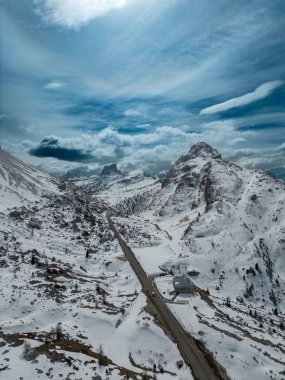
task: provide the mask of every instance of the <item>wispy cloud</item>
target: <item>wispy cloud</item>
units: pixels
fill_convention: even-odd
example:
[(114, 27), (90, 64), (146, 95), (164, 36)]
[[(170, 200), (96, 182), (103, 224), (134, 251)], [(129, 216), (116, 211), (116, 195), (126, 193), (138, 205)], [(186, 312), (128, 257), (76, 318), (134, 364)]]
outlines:
[(44, 87), (45, 89), (54, 90), (59, 90), (64, 87), (66, 86), (66, 84), (62, 82), (58, 81), (54, 81), (47, 83)]
[(270, 95), (272, 91), (284, 84), (280, 79), (275, 81), (271, 81), (263, 84), (258, 87), (252, 92), (246, 94), (215, 105), (206, 108), (201, 111), (200, 114), (203, 115), (215, 114), (216, 113), (226, 111), (230, 109), (247, 105), (264, 98)]
[(112, 10), (121, 8), (126, 5), (128, 0), (58, 0), (34, 0), (34, 2), (37, 7), (37, 11), (46, 22), (63, 26), (69, 28), (77, 28), (100, 16), (104, 15)]

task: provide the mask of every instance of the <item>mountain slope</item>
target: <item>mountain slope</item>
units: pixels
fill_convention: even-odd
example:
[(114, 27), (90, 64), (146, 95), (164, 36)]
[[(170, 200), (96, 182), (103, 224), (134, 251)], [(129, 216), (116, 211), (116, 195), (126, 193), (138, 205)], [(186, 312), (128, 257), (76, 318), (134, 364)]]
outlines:
[[(285, 188), (284, 183), (274, 179), (261, 170), (254, 170), (244, 169), (222, 159), (220, 154), (205, 143), (200, 143), (193, 146), (188, 154), (179, 158), (169, 171), (159, 190), (151, 194), (150, 199), (142, 199), (134, 209), (142, 210), (142, 215), (152, 216), (153, 219), (165, 225), (169, 223), (176, 225), (179, 232), (179, 238), (183, 244), (185, 251), (190, 250), (192, 254), (201, 254), (205, 259), (203, 266), (207, 262), (229, 260), (230, 266), (234, 265), (238, 268), (249, 264), (253, 266), (258, 262), (260, 269), (264, 271), (263, 285), (274, 291), (270, 282), (274, 282), (280, 270), (285, 275), (285, 241), (284, 237), (285, 229)], [(120, 212), (128, 202), (124, 201), (118, 208)], [(255, 291), (261, 298), (263, 294), (260, 288)], [(225, 270), (228, 261), (223, 264)], [(240, 276), (236, 275), (239, 282)], [(211, 279), (206, 275), (207, 280)]]
[(59, 194), (60, 192), (58, 186), (59, 182), (53, 177), (36, 169), (29, 166), (20, 160), (1, 149), (0, 150), (0, 192), (1, 196), (0, 211), (10, 206), (23, 205), (23, 202), (28, 201), (34, 201), (44, 193), (52, 193)]
[[(237, 379), (242, 378), (240, 372), (246, 362), (247, 378), (270, 378), (267, 368), (274, 369), (275, 379), (281, 378), (282, 358), (285, 352), (282, 342), (284, 337), (285, 297), (285, 188), (284, 183), (273, 178), (261, 170), (246, 169), (224, 160), (216, 150), (204, 143), (198, 143), (192, 147), (188, 153), (177, 160), (167, 174), (160, 188), (149, 193), (145, 196), (126, 199), (117, 205), (117, 223), (133, 248), (144, 269), (156, 279), (156, 285), (167, 298), (185, 302), (185, 306), (177, 304), (172, 307), (180, 321), (197, 337), (203, 336), (203, 341), (212, 352), (216, 352), (217, 362), (224, 363), (230, 376)], [(175, 277), (186, 276), (194, 283), (196, 297), (189, 295), (175, 295), (173, 284)], [(269, 345), (272, 349), (266, 364), (258, 352), (268, 353)], [(238, 354), (231, 358), (228, 352), (232, 349)], [(144, 241), (139, 241), (137, 236), (145, 236)], [(242, 341), (239, 349), (236, 341)], [(219, 350), (215, 351), (219, 340)]]
[[(14, 157), (2, 151), (0, 157), (1, 181), (0, 195), (2, 212), (0, 212), (0, 357), (0, 374), (7, 380), (36, 378), (42, 380), (49, 378), (60, 379), (87, 378), (116, 380), (128, 378), (139, 380), (144, 379), (144, 368), (151, 368), (152, 374), (154, 363), (159, 374), (162, 367), (165, 374), (158, 375), (160, 379), (168, 379), (170, 373), (178, 373), (176, 362), (182, 359), (176, 346), (155, 323), (154, 318), (145, 311), (146, 298), (140, 291), (140, 285), (129, 264), (125, 261), (122, 253), (108, 226), (105, 216), (106, 207), (105, 203), (91, 196), (72, 184), (63, 182), (26, 165)], [(179, 379), (192, 379), (188, 366), (179, 370)]]

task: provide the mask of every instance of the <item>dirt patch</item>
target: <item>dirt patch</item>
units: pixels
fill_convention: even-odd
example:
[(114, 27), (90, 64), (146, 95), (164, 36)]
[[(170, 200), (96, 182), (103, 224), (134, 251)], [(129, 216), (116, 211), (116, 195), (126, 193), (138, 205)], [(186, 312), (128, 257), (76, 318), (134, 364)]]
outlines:
[[(36, 333), (32, 332), (28, 333), (5, 334), (0, 331), (0, 337), (11, 347), (22, 346), (27, 338), (42, 343), (40, 346), (31, 348), (30, 356), (34, 359), (40, 355), (45, 355), (52, 362), (63, 362), (75, 369), (77, 367), (73, 365), (74, 359), (71, 357), (66, 355), (67, 352), (84, 354), (90, 358), (95, 359), (98, 365), (108, 367), (109, 371), (118, 370), (120, 374), (134, 380), (138, 380), (142, 378), (143, 374), (139, 373), (117, 365), (112, 360), (102, 353), (93, 351), (91, 346), (69, 338), (64, 336), (61, 339), (49, 341), (50, 337), (50, 333)], [(59, 349), (65, 352), (58, 352)], [(3, 372), (6, 368), (2, 368)], [(148, 379), (152, 379), (152, 377), (148, 377)], [(88, 363), (87, 361), (83, 363)]]
[(207, 349), (203, 342), (194, 338), (193, 338), (198, 349), (202, 352), (208, 363), (214, 372), (217, 379), (226, 380), (230, 380), (230, 379), (226, 372), (225, 368), (218, 363), (213, 357), (212, 353)]
[[(136, 363), (132, 357), (131, 353), (130, 352), (129, 357), (130, 363), (135, 367), (143, 370), (144, 371), (149, 371), (154, 373), (167, 373), (172, 375), (173, 376), (178, 376), (174, 373), (166, 370), (161, 367), (158, 366), (157, 368), (151, 367), (146, 367), (142, 365)], [(149, 379), (153, 379), (153, 377), (151, 376), (149, 376)], [(163, 369), (163, 372), (162, 371)]]

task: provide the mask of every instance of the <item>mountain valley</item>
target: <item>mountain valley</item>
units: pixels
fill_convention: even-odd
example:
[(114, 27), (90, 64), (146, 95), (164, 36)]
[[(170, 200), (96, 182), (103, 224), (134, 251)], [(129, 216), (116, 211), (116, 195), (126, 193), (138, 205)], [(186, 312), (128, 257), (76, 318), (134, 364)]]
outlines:
[[(115, 164), (107, 166), (96, 176), (64, 179), (44, 174), (0, 149), (0, 270), (1, 276), (0, 351), (3, 359), (0, 365), (0, 373), (7, 379), (20, 379), (24, 372), (30, 378), (47, 379), (175, 379), (183, 380), (197, 378), (194, 370), (186, 364), (180, 346), (171, 335), (156, 311), (154, 297), (161, 299), (186, 332), (194, 341), (198, 351), (213, 371), (213, 378), (234, 379), (284, 379), (285, 329), (285, 184), (260, 170), (246, 169), (224, 160), (217, 151), (207, 144), (199, 143), (192, 146), (189, 152), (177, 160), (163, 178), (147, 175), (141, 169), (128, 173), (121, 172)], [(153, 286), (154, 294), (149, 294), (142, 286), (107, 221), (110, 214), (119, 234), (130, 248)]]

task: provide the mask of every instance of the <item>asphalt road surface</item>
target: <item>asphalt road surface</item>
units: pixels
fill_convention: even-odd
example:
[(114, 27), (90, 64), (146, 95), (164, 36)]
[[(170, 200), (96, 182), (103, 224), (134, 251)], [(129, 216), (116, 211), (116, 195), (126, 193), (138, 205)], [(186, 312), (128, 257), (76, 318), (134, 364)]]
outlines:
[(151, 280), (147, 275), (136, 258), (133, 252), (127, 245), (117, 230), (111, 218), (110, 213), (107, 213), (107, 219), (111, 229), (113, 232), (130, 264), (142, 285), (142, 288), (150, 303), (155, 306), (158, 318), (168, 330), (172, 338), (177, 344), (179, 350), (185, 362), (190, 366), (193, 375), (196, 380), (211, 380), (222, 379), (222, 377), (217, 375), (209, 365), (204, 355), (198, 348), (193, 339), (176, 318), (163, 300), (158, 291), (153, 285)]

